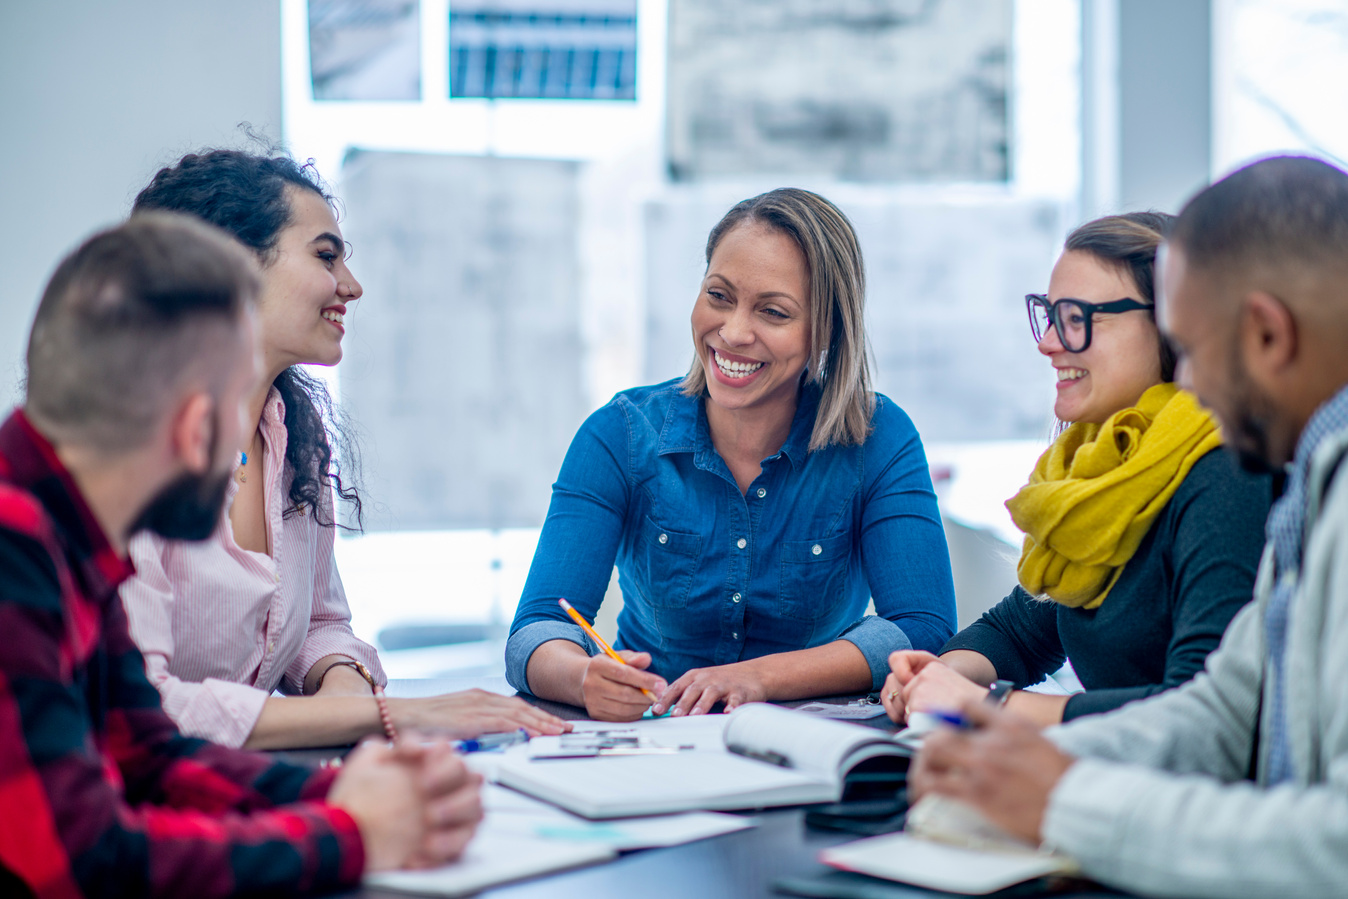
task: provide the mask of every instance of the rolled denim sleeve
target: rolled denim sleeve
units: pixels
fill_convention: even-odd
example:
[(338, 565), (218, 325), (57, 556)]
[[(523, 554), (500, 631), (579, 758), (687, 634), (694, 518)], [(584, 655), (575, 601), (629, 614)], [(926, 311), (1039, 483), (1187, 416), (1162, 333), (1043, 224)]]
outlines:
[(599, 650), (567, 616), (556, 600), (565, 597), (583, 616), (592, 621), (599, 608), (611, 577), (630, 500), (626, 461), (630, 458), (627, 418), (616, 400), (592, 414), (583, 424), (569, 448), (553, 490), (551, 502), (506, 646), (507, 680), (518, 690), (532, 692), (527, 680), (527, 665), (534, 651), (548, 640), (565, 639), (583, 646), (591, 656)]
[(888, 656), (891, 652), (913, 648), (905, 631), (893, 622), (877, 615), (868, 615), (848, 627), (838, 638), (853, 644), (865, 657), (872, 673), (872, 690), (879, 690), (889, 672)]
[(595, 655), (600, 650), (578, 625), (568, 622), (541, 620), (524, 626), (510, 636), (506, 649), (506, 674), (508, 682), (521, 692), (532, 693), (527, 680), (528, 663), (534, 651), (544, 643), (555, 640), (566, 640), (581, 646), (588, 655)]
[(861, 532), (862, 560), (879, 620), (866, 626), (866, 640), (887, 641), (888, 650), (871, 652), (857, 640), (852, 640), (870, 659), (876, 687), (880, 685), (888, 668), (885, 659), (889, 651), (908, 648), (937, 652), (954, 633), (956, 614), (953, 580), (943, 526), (922, 443), (909, 417), (896, 405), (882, 397), (874, 418), (875, 428), (866, 443), (866, 499), (862, 513)]

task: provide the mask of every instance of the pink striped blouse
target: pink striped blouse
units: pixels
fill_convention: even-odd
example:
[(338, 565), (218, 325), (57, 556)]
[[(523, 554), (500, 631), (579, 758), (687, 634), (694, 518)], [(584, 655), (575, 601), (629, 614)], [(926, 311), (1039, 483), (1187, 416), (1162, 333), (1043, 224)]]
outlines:
[(132, 539), (129, 549), (137, 574), (120, 588), (133, 637), (144, 655), (148, 678), (159, 688), (166, 711), (184, 733), (236, 748), (247, 740), (271, 691), (299, 694), (309, 669), (324, 655), (340, 654), (362, 661), (383, 684), (385, 678), (374, 648), (356, 638), (350, 628), (350, 613), (334, 558), (335, 528), (318, 526), (311, 514), (282, 517), (289, 480), (283, 474), (287, 438), (282, 399), (273, 387), (265, 405), (260, 427), (263, 443), (264, 506), (271, 556), (242, 549), (235, 542), (227, 512), (239, 488), (231, 478), (226, 509), (214, 534), (201, 544), (166, 540), (145, 532)]

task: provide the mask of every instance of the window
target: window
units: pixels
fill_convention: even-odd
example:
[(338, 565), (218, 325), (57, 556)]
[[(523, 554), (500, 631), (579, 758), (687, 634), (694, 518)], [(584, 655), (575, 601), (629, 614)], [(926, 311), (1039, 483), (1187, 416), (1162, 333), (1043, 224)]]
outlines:
[(449, 33), (450, 95), (455, 98), (494, 98), (613, 100), (635, 100), (636, 72), (636, 0), (553, 0), (552, 4), (537, 0), (458, 2), (451, 2)]

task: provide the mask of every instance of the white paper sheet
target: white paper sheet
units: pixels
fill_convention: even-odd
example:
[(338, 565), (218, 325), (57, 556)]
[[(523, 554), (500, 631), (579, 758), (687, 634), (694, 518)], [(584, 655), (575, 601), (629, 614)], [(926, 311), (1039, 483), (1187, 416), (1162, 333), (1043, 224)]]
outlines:
[(1032, 853), (1002, 853), (968, 849), (916, 838), (900, 833), (866, 839), (822, 851), (819, 860), (831, 866), (872, 876), (937, 890), (973, 895), (985, 894), (1034, 878), (1066, 871), (1068, 866), (1062, 858)]
[(619, 851), (672, 846), (757, 826), (757, 820), (751, 817), (710, 812), (696, 812), (637, 818), (615, 819), (599, 822), (587, 820), (508, 788), (489, 784), (484, 786), (483, 801), (487, 818), (494, 833), (516, 833), (525, 837), (603, 843)]
[(421, 871), (398, 871), (366, 875), (364, 885), (406, 892), (452, 897), (472, 895), (488, 887), (543, 874), (609, 860), (617, 854), (613, 848), (603, 843), (528, 838), (484, 824), (459, 861), (443, 867)]
[(812, 702), (796, 707), (794, 711), (840, 720), (866, 720), (885, 715), (884, 707), (879, 704), (861, 701), (843, 704), (816, 702)]
[(693, 745), (700, 751), (724, 751), (723, 734), (729, 716), (722, 714), (653, 718), (624, 723), (581, 720), (572, 722), (575, 732), (591, 732), (609, 730), (633, 730), (643, 738), (659, 745)]

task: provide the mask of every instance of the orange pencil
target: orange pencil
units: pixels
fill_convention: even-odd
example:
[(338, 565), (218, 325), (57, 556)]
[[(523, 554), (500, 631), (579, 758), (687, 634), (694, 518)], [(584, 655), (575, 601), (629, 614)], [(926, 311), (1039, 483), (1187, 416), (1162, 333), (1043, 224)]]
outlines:
[[(610, 647), (607, 643), (566, 599), (560, 597), (558, 603), (601, 649), (609, 657), (625, 665), (628, 663)], [(642, 687), (642, 692), (654, 702), (658, 698), (649, 690)]]

